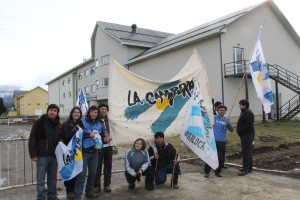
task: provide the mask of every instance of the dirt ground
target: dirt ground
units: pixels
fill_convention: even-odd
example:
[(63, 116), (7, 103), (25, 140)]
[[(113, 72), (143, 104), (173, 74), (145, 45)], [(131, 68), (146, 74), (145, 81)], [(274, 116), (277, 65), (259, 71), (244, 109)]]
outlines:
[[(296, 168), (300, 169), (300, 141), (292, 144), (282, 144), (277, 147), (273, 147), (267, 146), (258, 148), (254, 147), (253, 152), (253, 163), (254, 167), (262, 169), (279, 170), (284, 171), (288, 171), (292, 170)], [(2, 138), (15, 137), (19, 135), (25, 134), (29, 134), (31, 129), (31, 125), (11, 125), (9, 126), (1, 124), (0, 127), (0, 139)], [(233, 155), (227, 155), (226, 162), (231, 163), (237, 164), (241, 164), (241, 154), (242, 153), (238, 152)], [(271, 136), (260, 137), (259, 139), (266, 142), (266, 141), (279, 139), (280, 138), (275, 138)]]

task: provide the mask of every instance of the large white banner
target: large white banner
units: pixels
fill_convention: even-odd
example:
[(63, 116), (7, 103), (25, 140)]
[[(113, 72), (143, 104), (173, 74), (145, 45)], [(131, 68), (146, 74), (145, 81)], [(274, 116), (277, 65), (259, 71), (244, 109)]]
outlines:
[(211, 95), (209, 90), (207, 76), (201, 60), (196, 50), (194, 50), (193, 54), (180, 72), (171, 80), (167, 82), (157, 82), (149, 80), (132, 73), (112, 59), (110, 67), (109, 94), (108, 102), (110, 107), (109, 117), (111, 129), (111, 133), (114, 139), (114, 144), (125, 143), (131, 143), (139, 137), (146, 139), (153, 139), (154, 132), (164, 132), (166, 137), (171, 136), (179, 135), (182, 129), (182, 125), (187, 111), (188, 105), (187, 103), (191, 97), (194, 86), (194, 80), (197, 80), (200, 84), (203, 97), (207, 109), (212, 117), (212, 110)]
[(214, 136), (211, 121), (209, 115), (205, 106), (205, 102), (203, 98), (199, 83), (199, 82), (195, 80), (193, 93), (189, 103), (189, 107), (184, 122), (184, 126), (181, 133), (180, 137), (183, 142), (197, 155), (211, 167), (211, 168), (215, 169), (219, 166), (218, 159), (216, 145)]

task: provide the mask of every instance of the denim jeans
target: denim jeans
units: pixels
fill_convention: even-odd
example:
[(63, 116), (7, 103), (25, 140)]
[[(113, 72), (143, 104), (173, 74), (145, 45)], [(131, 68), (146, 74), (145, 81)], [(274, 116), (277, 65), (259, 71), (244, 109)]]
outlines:
[(104, 175), (104, 186), (108, 186), (111, 184), (111, 180), (112, 162), (113, 150), (112, 146), (108, 146), (110, 147), (106, 147), (102, 148), (101, 152), (99, 152), (98, 160), (98, 164), (96, 178), (94, 186), (97, 187), (101, 187), (101, 180), (102, 166), (104, 163), (104, 171), (103, 169)]
[[(36, 171), (37, 191), (37, 199), (40, 200), (53, 199), (56, 197), (57, 173), (57, 161), (55, 156), (47, 156), (45, 157), (38, 157), (38, 159), (36, 162)], [(46, 173), (47, 175), (47, 190), (45, 187), (46, 184), (45, 179)]]
[(79, 174), (77, 175), (76, 180), (74, 191), (76, 198), (80, 198), (83, 192), (86, 176), (87, 170), (88, 172), (87, 181), (86, 186), (85, 193), (93, 193), (94, 185), (96, 174), (98, 162), (98, 152), (93, 153), (89, 153), (83, 152), (83, 171)]
[[(173, 172), (173, 163), (168, 163), (168, 164), (161, 168), (156, 170), (155, 175), (155, 181), (157, 185), (160, 184), (164, 184), (166, 182), (167, 178), (167, 174), (172, 174)], [(178, 163), (177, 165), (175, 165), (174, 175), (173, 179), (174, 177), (173, 183), (176, 184), (178, 183), (178, 177), (180, 173), (180, 167)]]

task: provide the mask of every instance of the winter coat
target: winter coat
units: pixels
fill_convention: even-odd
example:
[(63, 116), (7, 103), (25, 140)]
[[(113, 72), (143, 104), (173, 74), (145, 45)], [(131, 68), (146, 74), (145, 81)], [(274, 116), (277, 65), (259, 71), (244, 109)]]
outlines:
[(150, 164), (150, 160), (148, 152), (145, 150), (136, 150), (135, 148), (131, 148), (125, 155), (125, 168), (128, 173), (133, 176), (136, 176), (137, 172), (141, 169), (144, 172), (148, 168)]

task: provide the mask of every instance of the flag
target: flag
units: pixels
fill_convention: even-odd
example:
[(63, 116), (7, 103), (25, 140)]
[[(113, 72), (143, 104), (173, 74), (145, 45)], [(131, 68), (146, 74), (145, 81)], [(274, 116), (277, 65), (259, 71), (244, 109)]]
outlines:
[[(146, 79), (131, 72), (112, 59), (110, 66), (110, 79), (108, 103), (110, 108), (110, 112), (109, 116), (111, 134), (114, 139), (114, 144), (126, 143), (130, 143), (134, 142), (136, 138), (142, 138), (148, 140), (153, 139), (156, 132), (163, 132), (166, 137), (181, 135), (182, 125), (188, 106), (188, 102), (191, 97), (194, 85), (194, 80), (198, 80), (200, 83), (208, 80), (202, 77), (204, 73), (200, 57), (195, 49), (188, 61), (180, 72), (168, 82), (159, 82)], [(211, 98), (210, 91), (202, 95), (207, 105), (207, 109), (212, 112)], [(168, 67), (161, 67), (164, 69), (168, 69)]]
[(194, 87), (192, 95), (189, 102), (189, 107), (187, 111), (185, 119), (183, 124), (184, 124), (180, 137), (183, 142), (197, 155), (212, 168), (215, 169), (219, 166), (218, 159), (216, 145), (214, 136), (211, 121), (208, 112), (205, 105), (205, 102), (202, 95), (202, 91), (200, 90), (200, 86), (198, 81), (194, 81)]
[(271, 88), (271, 86), (268, 69), (267, 68), (266, 63), (262, 49), (260, 39), (258, 39), (255, 45), (254, 49), (253, 54), (250, 60), (250, 70), (252, 78), (257, 94), (258, 97), (262, 102), (265, 113), (270, 113), (271, 111), (271, 105), (275, 104), (274, 103), (274, 100)]
[(80, 173), (83, 169), (82, 150), (82, 139), (83, 131), (80, 127), (79, 129), (68, 144), (67, 147), (63, 142), (59, 142), (59, 143), (56, 148), (55, 152), (58, 164), (58, 170), (64, 182), (65, 181), (70, 180)]
[(88, 106), (86, 97), (81, 87), (80, 89), (77, 100), (76, 105), (77, 106), (79, 106), (82, 112), (83, 117), (85, 114), (86, 116), (87, 109), (88, 111)]

